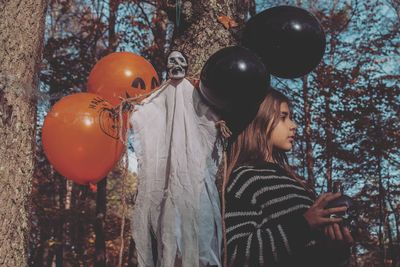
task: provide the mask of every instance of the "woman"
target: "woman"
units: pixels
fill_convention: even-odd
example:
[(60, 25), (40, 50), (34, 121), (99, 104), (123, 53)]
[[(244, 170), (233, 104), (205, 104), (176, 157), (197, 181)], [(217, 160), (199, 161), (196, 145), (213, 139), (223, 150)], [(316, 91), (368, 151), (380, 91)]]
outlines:
[[(340, 194), (325, 193), (316, 200), (312, 191), (293, 173), (288, 165), (285, 152), (290, 150), (295, 136), (296, 124), (292, 121), (289, 108), (289, 100), (282, 94), (272, 88), (258, 109), (258, 113), (245, 130), (233, 138), (228, 148), (228, 165), (227, 174), (228, 179), (225, 189), (225, 229), (228, 266), (340, 266), (349, 256), (349, 244), (353, 241), (348, 229), (339, 227), (340, 218), (328, 217), (333, 213), (344, 211), (346, 207), (324, 209), (328, 202), (340, 196)], [(334, 246), (324, 234), (330, 238), (339, 240), (339, 246)]]

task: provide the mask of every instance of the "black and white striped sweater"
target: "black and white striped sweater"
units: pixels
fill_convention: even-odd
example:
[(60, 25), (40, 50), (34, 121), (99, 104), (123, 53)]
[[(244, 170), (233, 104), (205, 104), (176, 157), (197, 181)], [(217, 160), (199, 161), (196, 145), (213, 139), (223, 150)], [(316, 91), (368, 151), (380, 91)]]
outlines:
[(290, 177), (286, 171), (277, 164), (271, 163), (264, 163), (256, 166), (242, 166), (235, 169), (230, 176), (225, 195), (226, 203), (225, 216), (228, 258), (229, 266), (292, 266), (294, 257), (298, 253), (304, 254), (302, 250), (313, 243), (313, 233), (303, 215), (308, 208), (313, 204), (314, 199), (295, 179)]

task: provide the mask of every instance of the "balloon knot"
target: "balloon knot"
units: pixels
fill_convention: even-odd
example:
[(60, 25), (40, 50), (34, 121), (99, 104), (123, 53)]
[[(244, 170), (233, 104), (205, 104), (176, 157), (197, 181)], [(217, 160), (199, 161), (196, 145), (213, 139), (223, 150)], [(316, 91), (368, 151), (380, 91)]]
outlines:
[(89, 183), (89, 187), (92, 192), (97, 192), (97, 184), (95, 184)]
[(200, 85), (200, 80), (198, 79), (193, 79), (192, 83), (194, 87), (194, 88), (198, 90)]
[(223, 120), (219, 120), (221, 121), (217, 121), (215, 125), (217, 126), (215, 127), (217, 127), (224, 138), (227, 139), (232, 136), (232, 132), (231, 131), (226, 124), (227, 123)]

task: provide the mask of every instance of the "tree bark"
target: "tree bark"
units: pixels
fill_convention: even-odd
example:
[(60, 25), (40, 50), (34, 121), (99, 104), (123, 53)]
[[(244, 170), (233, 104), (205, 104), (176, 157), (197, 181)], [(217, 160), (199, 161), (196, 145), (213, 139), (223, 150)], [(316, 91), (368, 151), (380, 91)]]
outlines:
[(20, 0), (1, 1), (0, 8), (0, 112), (0, 202), (2, 206), (0, 213), (0, 266), (28, 266), (28, 255), (27, 250), (29, 225), (28, 212), (29, 202), (34, 165), (35, 128), (36, 116), (35, 94), (37, 85), (37, 74), (40, 61), (43, 43), (44, 23), (44, 17), (46, 6), (46, 1)]
[[(243, 26), (245, 20), (248, 12), (252, 12), (252, 8), (254, 5), (254, 1), (242, 0), (235, 1), (219, 0), (202, 0), (200, 1), (193, 0), (189, 1), (182, 1), (182, 12), (181, 16), (182, 20), (179, 27), (175, 26), (174, 35), (172, 42), (172, 49), (181, 51), (187, 55), (189, 59), (189, 76), (196, 78), (199, 76), (202, 66), (209, 57), (211, 55), (221, 48), (233, 45), (237, 43), (236, 37), (238, 29)], [(239, 28), (225, 29), (223, 25), (218, 22), (218, 16), (229, 16), (239, 23)], [(176, 16), (174, 12), (168, 12), (169, 15)], [(245, 6), (248, 8), (243, 8)]]

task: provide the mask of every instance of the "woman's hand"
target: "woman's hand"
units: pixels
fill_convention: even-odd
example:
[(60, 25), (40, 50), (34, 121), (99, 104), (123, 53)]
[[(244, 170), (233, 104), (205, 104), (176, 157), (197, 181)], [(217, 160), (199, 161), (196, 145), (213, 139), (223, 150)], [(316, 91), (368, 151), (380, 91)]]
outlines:
[(330, 237), (331, 240), (337, 240), (344, 241), (349, 244), (353, 244), (354, 242), (354, 240), (351, 234), (349, 229), (346, 227), (341, 227), (339, 224), (335, 223), (334, 224), (328, 225), (324, 227), (324, 232), (326, 236)]
[(329, 217), (329, 215), (340, 212), (345, 211), (348, 207), (338, 207), (334, 208), (324, 209), (327, 204), (331, 201), (341, 196), (341, 193), (323, 193), (315, 202), (303, 215), (312, 229), (315, 229), (328, 224), (332, 224), (341, 222), (342, 218)]

